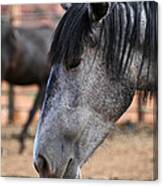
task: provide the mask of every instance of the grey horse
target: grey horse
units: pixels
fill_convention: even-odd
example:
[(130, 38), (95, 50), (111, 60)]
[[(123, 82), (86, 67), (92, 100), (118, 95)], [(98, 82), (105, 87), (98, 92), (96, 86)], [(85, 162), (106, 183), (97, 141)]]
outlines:
[(117, 119), (124, 113), (131, 103), (136, 90), (142, 90), (144, 94), (143, 98), (147, 98), (155, 92), (157, 92), (157, 3), (153, 2), (122, 2), (120, 3), (110, 3), (76, 4), (65, 6), (67, 10), (60, 22), (56, 30), (49, 55), (49, 60), (53, 64), (47, 84), (45, 97), (40, 117), (35, 139), (33, 161), (36, 169), (41, 177), (66, 178), (78, 178), (81, 167), (107, 136), (112, 132), (112, 128)]

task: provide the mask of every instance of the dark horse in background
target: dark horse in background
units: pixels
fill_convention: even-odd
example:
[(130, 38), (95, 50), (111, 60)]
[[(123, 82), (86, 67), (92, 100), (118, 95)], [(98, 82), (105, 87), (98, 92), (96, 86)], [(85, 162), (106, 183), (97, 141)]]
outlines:
[(2, 18), (1, 25), (1, 66), (2, 64), (1, 72), (1, 76), (2, 80), (6, 80), (9, 83), (13, 85), (18, 85), (23, 86), (35, 84), (38, 85), (39, 89), (32, 108), (29, 114), (28, 118), (20, 135), (19, 139), (21, 143), (20, 152), (22, 152), (25, 146), (24, 144), (24, 140), (26, 136), (27, 130), (36, 112), (39, 105), (40, 105), (43, 98), (44, 90), (45, 85), (49, 74), (50, 66), (47, 61), (47, 55), (49, 50), (52, 34), (53, 29), (48, 27), (30, 28), (16, 28), (11, 25), (10, 22)]
[(36, 134), (34, 149), (34, 164), (36, 169), (41, 177), (68, 178), (75, 178), (79, 176), (79, 170), (95, 150), (111, 132), (114, 124), (127, 109), (131, 103), (135, 92), (140, 89), (145, 95), (141, 98), (145, 100), (151, 95), (157, 92), (157, 3), (152, 1), (150, 2), (116, 2), (84, 4), (74, 4), (67, 7), (67, 11), (61, 20), (56, 30), (51, 47), (49, 57), (50, 61), (53, 65), (50, 73), (43, 105)]

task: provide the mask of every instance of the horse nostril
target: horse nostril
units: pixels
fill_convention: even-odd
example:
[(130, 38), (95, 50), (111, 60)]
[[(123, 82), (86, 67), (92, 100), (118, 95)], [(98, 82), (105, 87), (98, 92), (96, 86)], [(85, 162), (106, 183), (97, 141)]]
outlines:
[(38, 173), (42, 172), (42, 171), (46, 166), (46, 161), (44, 157), (40, 156), (39, 155), (37, 159), (34, 163), (34, 166)]
[(50, 165), (48, 161), (44, 156), (40, 155), (39, 155), (37, 159), (34, 163), (34, 166), (37, 172), (39, 173), (40, 177), (50, 177), (55, 175), (55, 171), (53, 171), (53, 169)]
[(67, 162), (66, 171), (64, 172), (67, 172), (70, 167), (72, 163), (73, 158), (72, 160), (72, 158), (68, 160), (70, 161)]
[(69, 161), (68, 160), (67, 168), (69, 168), (70, 167), (73, 160), (71, 157)]

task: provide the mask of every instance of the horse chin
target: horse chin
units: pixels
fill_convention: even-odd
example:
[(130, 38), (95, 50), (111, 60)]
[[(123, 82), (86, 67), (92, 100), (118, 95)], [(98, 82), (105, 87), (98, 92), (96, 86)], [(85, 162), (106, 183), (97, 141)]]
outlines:
[(51, 173), (47, 170), (43, 170), (43, 171), (39, 173), (39, 177), (42, 178), (50, 178), (65, 179), (74, 179), (78, 178), (79, 180), (80, 176), (80, 168), (76, 168), (74, 165), (73, 161), (71, 162), (70, 162), (67, 164), (62, 172), (60, 171), (56, 171), (56, 173), (54, 174), (49, 174)]
[(56, 176), (58, 175), (55, 174), (51, 174), (48, 170), (43, 170), (43, 171), (38, 173), (40, 178), (56, 178), (60, 178)]
[(42, 178), (58, 178), (54, 175), (51, 175), (47, 172), (43, 172), (45, 173), (39, 173), (39, 177)]

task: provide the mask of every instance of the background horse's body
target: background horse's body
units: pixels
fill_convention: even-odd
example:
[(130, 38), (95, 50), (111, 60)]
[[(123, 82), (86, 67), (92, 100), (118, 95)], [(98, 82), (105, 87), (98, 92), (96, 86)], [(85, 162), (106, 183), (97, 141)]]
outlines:
[(27, 129), (31, 122), (38, 107), (41, 103), (42, 98), (43, 100), (44, 89), (49, 73), (50, 68), (50, 64), (48, 64), (47, 57), (50, 45), (49, 45), (51, 38), (53, 29), (48, 27), (32, 28), (14, 28), (9, 22), (2, 20), (2, 33), (1, 37), (2, 39), (1, 43), (2, 47), (2, 55), (1, 59), (2, 69), (2, 80), (6, 80), (9, 83), (13, 85), (19, 85), (23, 86), (35, 84), (39, 86), (39, 90), (34, 102), (34, 104), (20, 136), (20, 140), (22, 144), (20, 151), (22, 151), (24, 147), (24, 138), (26, 134)]
[(34, 163), (37, 170), (42, 177), (74, 178), (78, 176), (78, 170), (83, 164), (103, 141), (108, 134), (111, 133), (111, 129), (118, 118), (124, 113), (131, 103), (135, 91), (143, 90), (145, 99), (151, 93), (157, 91), (157, 4), (154, 2), (131, 2), (127, 3), (114, 3), (74, 4), (65, 14), (57, 27), (50, 51), (50, 59), (53, 64), (47, 86), (46, 94), (40, 118), (35, 141), (34, 156)]

